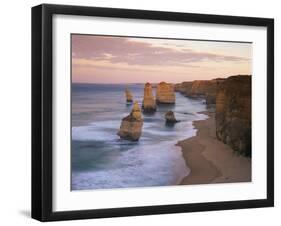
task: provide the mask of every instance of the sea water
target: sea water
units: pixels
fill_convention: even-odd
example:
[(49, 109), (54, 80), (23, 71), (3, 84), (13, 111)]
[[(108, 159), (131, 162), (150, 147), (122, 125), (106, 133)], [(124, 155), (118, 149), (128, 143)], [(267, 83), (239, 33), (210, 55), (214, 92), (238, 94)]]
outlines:
[[(160, 105), (155, 113), (147, 115), (143, 114), (144, 123), (141, 137), (138, 142), (134, 142), (120, 139), (117, 133), (120, 127), (122, 118), (126, 116), (130, 113), (132, 106), (127, 104), (124, 93), (126, 87), (133, 93), (134, 100), (139, 102), (140, 107), (142, 102), (144, 84), (117, 84), (112, 85), (104, 84), (72, 84), (72, 138), (71, 161), (72, 176), (71, 177), (71, 190), (115, 188), (142, 187), (172, 185), (178, 184), (182, 179), (190, 173), (190, 170), (184, 161), (180, 147), (174, 145), (179, 141), (196, 135), (196, 130), (192, 124), (194, 120), (206, 119), (205, 115), (198, 113), (207, 109), (203, 99), (190, 99), (176, 92), (176, 101), (175, 105)], [(175, 114), (176, 119), (181, 121), (172, 126), (166, 126), (164, 114), (171, 109)]]

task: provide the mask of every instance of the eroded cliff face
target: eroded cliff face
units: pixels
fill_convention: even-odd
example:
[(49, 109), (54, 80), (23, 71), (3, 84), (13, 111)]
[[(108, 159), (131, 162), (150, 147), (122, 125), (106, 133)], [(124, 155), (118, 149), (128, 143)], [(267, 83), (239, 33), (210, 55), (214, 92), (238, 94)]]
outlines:
[(124, 118), (122, 120), (121, 124), (120, 129), (117, 134), (120, 138), (128, 140), (135, 141), (139, 140), (140, 137), (142, 133), (142, 129), (143, 123), (142, 114), (139, 106), (137, 102), (134, 102), (134, 104), (132, 110), (130, 114)]
[(226, 79), (214, 79), (212, 80), (196, 80), (192, 82), (184, 82), (175, 85), (175, 90), (189, 97), (198, 97), (205, 98), (206, 100), (207, 107), (214, 106), (216, 99), (217, 89), (220, 83), (221, 83)]
[(174, 91), (177, 92), (181, 92), (182, 90), (182, 83), (176, 83), (178, 84), (174, 84)]
[(214, 90), (211, 90), (215, 88), (215, 82), (214, 84), (213, 80), (195, 80), (192, 85), (191, 89), (189, 90), (187, 90), (186, 94), (190, 96), (194, 96), (203, 97), (205, 96), (207, 92), (210, 92)]
[(232, 76), (228, 78), (222, 83), (218, 87), (216, 99), (216, 134), (218, 139), (231, 146), (233, 150), (243, 155), (247, 156), (251, 156), (251, 76), (241, 75), (237, 76)]
[(186, 95), (187, 91), (189, 91), (191, 88), (193, 83), (192, 81), (190, 82), (184, 82), (177, 84), (175, 84), (174, 88), (176, 92), (179, 92), (183, 94), (184, 95)]
[(156, 98), (157, 103), (168, 104), (173, 104), (175, 103), (175, 99), (174, 86), (165, 82), (161, 82), (157, 85)]
[(217, 92), (219, 85), (226, 79), (214, 79), (212, 80), (202, 80), (194, 81), (192, 87), (186, 94), (187, 96), (198, 97), (203, 97), (206, 99), (206, 103), (208, 107), (213, 106), (216, 104), (216, 98)]
[(144, 89), (144, 96), (143, 101), (142, 108), (145, 113), (149, 113), (157, 111), (156, 110), (156, 102), (153, 94), (152, 85), (150, 83), (146, 83)]

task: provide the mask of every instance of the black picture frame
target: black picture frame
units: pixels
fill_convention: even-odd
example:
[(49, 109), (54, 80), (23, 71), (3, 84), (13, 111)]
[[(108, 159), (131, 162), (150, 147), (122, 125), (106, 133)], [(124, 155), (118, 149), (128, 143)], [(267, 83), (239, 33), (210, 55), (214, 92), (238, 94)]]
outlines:
[[(43, 4), (32, 8), (32, 218), (42, 221), (49, 221), (114, 217), (187, 212), (221, 210), (251, 208), (274, 206), (274, 20), (267, 18), (260, 18), (214, 15), (197, 14), (156, 11), (150, 11), (127, 9), (72, 6)], [(52, 210), (52, 129), (52, 113), (53, 107), (52, 80), (52, 19), (54, 14), (75, 15), (119, 18), (173, 21), (232, 25), (262, 26), (267, 28), (267, 198), (265, 199), (217, 202), (186, 204), (177, 204), (154, 206), (85, 210), (79, 210), (56, 212)]]

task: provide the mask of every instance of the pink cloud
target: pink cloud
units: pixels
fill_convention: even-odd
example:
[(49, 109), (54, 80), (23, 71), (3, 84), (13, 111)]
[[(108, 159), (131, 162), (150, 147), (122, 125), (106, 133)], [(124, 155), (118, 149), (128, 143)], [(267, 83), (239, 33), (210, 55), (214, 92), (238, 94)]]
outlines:
[(178, 65), (196, 62), (210, 61), (213, 62), (233, 62), (248, 61), (248, 58), (204, 52), (199, 52), (189, 49), (185, 49), (179, 50), (174, 48), (164, 47), (158, 47), (146, 42), (141, 42), (141, 39), (133, 39), (122, 37), (101, 36), (83, 35), (72, 35), (72, 55), (76, 58), (82, 58), (96, 60), (105, 60), (114, 63), (126, 63), (130, 65)]

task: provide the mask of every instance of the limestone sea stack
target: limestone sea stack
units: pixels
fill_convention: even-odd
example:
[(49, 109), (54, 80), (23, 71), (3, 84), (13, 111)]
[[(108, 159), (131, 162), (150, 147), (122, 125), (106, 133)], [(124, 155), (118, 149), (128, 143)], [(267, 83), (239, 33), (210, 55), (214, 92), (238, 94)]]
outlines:
[(156, 111), (156, 104), (155, 99), (153, 95), (152, 86), (150, 83), (146, 83), (144, 89), (144, 96), (142, 106), (143, 112), (147, 113), (151, 113)]
[(131, 92), (127, 89), (125, 89), (125, 94), (127, 103), (132, 103), (133, 101), (133, 96)]
[(251, 76), (242, 75), (228, 77), (223, 83), (221, 83), (217, 91), (216, 104), (216, 134), (219, 140), (220, 140), (232, 147), (234, 151), (246, 156), (251, 156)]
[(166, 104), (174, 104), (175, 102), (175, 95), (174, 88), (172, 84), (169, 84), (165, 82), (160, 82), (157, 86), (156, 99), (157, 103)]
[(117, 134), (120, 138), (133, 141), (138, 141), (141, 135), (142, 131), (143, 122), (141, 110), (137, 102), (134, 102), (132, 110), (130, 114), (124, 118), (122, 120), (121, 124), (120, 129)]
[(179, 121), (177, 120), (176, 119), (173, 111), (169, 111), (165, 114), (166, 124), (173, 124), (177, 122)]

